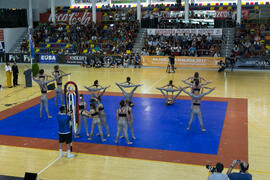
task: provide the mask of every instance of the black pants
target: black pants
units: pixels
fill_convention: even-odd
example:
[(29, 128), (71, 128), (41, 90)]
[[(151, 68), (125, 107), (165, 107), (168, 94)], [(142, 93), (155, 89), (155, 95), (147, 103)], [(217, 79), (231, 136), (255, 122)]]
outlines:
[(13, 74), (13, 84), (14, 86), (18, 85), (18, 74)]
[(175, 71), (174, 64), (171, 64), (167, 66), (166, 72), (169, 73), (174, 73)]
[(175, 63), (171, 64), (172, 73), (173, 72), (175, 72), (174, 64)]
[(4, 59), (5, 54), (4, 53), (0, 53), (0, 62), (5, 62), (5, 57)]
[(219, 72), (223, 72), (225, 69), (225, 67), (220, 67), (218, 71)]

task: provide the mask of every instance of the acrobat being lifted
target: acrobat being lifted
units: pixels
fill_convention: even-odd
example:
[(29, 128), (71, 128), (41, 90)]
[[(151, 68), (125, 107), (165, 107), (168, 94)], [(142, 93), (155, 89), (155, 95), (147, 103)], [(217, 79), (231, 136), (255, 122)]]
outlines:
[(172, 105), (183, 90), (184, 89), (189, 88), (187, 87), (183, 88), (175, 86), (174, 84), (173, 86), (173, 82), (171, 79), (168, 84), (159, 88), (155, 88), (159, 90), (160, 90), (160, 91), (164, 97), (166, 101), (166, 105)]
[(102, 99), (101, 98), (104, 94), (107, 88), (111, 87), (109, 86), (103, 87), (99, 85), (98, 80), (95, 80), (93, 85), (89, 86), (90, 87), (84, 86), (84, 88), (86, 88), (91, 95), (92, 100), (93, 99), (98, 98)]
[[(125, 102), (131, 106), (131, 107), (135, 105), (134, 104), (131, 100), (133, 95), (135, 91), (138, 87), (142, 86), (141, 84), (137, 84), (137, 85), (132, 83), (131, 80), (131, 78), (129, 77), (127, 77), (125, 82), (121, 83), (117, 83), (115, 84), (119, 87), (123, 94), (125, 98)], [(125, 88), (133, 88), (128, 94), (125, 89)]]

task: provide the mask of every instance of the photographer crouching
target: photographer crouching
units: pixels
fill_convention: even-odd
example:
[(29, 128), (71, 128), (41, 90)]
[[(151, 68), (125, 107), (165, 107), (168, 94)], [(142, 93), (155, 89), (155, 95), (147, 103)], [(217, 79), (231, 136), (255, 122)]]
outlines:
[(174, 69), (175, 59), (174, 55), (170, 55), (169, 57), (169, 61), (166, 72), (169, 73), (175, 73), (175, 67)]
[(218, 163), (217, 162), (216, 167), (213, 167), (209, 165), (206, 165), (206, 168), (209, 169), (210, 174), (211, 173), (208, 177), (208, 180), (228, 180), (228, 176), (226, 174), (222, 174), (222, 172), (224, 168), (223, 164), (222, 163)]
[(225, 70), (226, 66), (226, 64), (221, 60), (222, 61), (218, 62), (219, 67), (220, 65), (218, 72), (223, 72)]
[[(227, 174), (230, 180), (252, 180), (252, 175), (247, 172), (248, 168), (249, 168), (249, 164), (246, 162), (239, 160), (234, 160), (231, 165), (229, 169), (228, 170)], [(240, 167), (240, 172), (236, 173), (232, 173), (232, 170), (238, 163)]]

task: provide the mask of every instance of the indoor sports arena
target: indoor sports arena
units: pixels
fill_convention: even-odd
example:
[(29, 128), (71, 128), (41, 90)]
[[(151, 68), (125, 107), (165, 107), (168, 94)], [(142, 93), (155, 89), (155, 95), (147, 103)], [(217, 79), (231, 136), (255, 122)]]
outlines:
[(269, 121), (270, 113), (270, 9), (270, 0), (0, 0), (0, 168), (0, 180), (7, 180), (139, 180), (253, 180), (270, 180), (270, 125)]

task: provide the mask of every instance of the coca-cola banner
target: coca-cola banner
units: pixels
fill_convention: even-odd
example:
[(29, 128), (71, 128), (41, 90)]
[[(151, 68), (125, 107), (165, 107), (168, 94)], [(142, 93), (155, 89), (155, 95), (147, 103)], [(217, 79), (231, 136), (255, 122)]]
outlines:
[[(74, 24), (78, 22), (79, 22), (82, 24), (87, 24), (92, 21), (92, 13), (90, 12), (73, 12), (71, 13), (56, 13), (55, 15), (56, 23), (70, 24), (68, 25)], [(51, 13), (42, 13), (44, 14), (40, 14), (40, 22), (52, 22), (52, 18)], [(97, 12), (97, 22), (100, 22), (101, 20), (101, 16), (100, 12)]]
[(197, 35), (199, 34), (204, 35), (208, 35), (209, 32), (211, 36), (212, 35), (217, 36), (222, 36), (222, 29), (214, 28), (212, 29), (147, 29), (147, 34), (150, 35), (160, 35), (171, 36), (169, 35), (175, 36), (176, 34), (181, 35), (183, 35), (185, 32), (185, 35), (191, 34), (195, 34)]
[[(214, 18), (219, 19), (224, 19), (231, 18), (236, 19), (236, 17), (237, 11), (235, 10), (236, 11), (222, 10), (217, 10), (216, 13), (216, 17)], [(244, 9), (243, 8), (241, 12), (242, 14), (242, 18), (244, 19), (248, 19), (249, 15), (249, 10)]]

